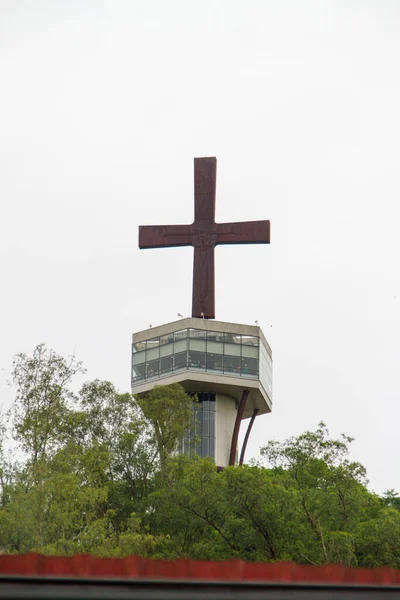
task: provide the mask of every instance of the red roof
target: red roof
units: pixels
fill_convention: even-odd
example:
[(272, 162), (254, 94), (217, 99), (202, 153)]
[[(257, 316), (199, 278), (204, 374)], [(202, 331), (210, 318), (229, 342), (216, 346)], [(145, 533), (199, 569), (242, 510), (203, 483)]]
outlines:
[(0, 555), (0, 577), (13, 575), (28, 576), (75, 577), (135, 579), (167, 579), (193, 581), (197, 580), (241, 582), (280, 582), (293, 583), (298, 582), (377, 585), (400, 585), (400, 570), (387, 567), (373, 569), (349, 568), (338, 565), (316, 566), (307, 566), (290, 563), (249, 563), (239, 560), (230, 560), (219, 562), (183, 559), (172, 561), (146, 559), (134, 556), (121, 559), (111, 558), (96, 558), (89, 555), (77, 555), (70, 557), (48, 557), (33, 553), (23, 555)]

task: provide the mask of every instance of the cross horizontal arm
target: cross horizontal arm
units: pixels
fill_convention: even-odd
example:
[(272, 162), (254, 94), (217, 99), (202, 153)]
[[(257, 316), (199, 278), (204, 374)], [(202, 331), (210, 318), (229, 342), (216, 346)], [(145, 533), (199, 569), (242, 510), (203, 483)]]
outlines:
[(223, 223), (217, 224), (217, 239), (215, 245), (226, 244), (255, 244), (270, 243), (270, 221), (265, 220), (263, 221), (237, 222), (235, 223)]
[(170, 247), (187, 246), (192, 245), (190, 230), (190, 225), (172, 225), (168, 226), (139, 226), (139, 248), (144, 249), (163, 247)]

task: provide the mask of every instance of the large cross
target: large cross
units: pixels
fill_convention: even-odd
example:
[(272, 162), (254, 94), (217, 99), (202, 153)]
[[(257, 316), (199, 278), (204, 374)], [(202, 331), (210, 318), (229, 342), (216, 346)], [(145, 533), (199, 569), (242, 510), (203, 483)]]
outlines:
[(257, 244), (270, 242), (270, 221), (258, 221), (227, 223), (215, 223), (216, 168), (216, 157), (194, 158), (195, 210), (194, 222), (190, 225), (175, 225), (139, 226), (139, 247), (142, 249), (164, 247), (194, 246), (193, 290), (192, 305), (192, 317), (215, 319), (214, 249), (217, 244)]

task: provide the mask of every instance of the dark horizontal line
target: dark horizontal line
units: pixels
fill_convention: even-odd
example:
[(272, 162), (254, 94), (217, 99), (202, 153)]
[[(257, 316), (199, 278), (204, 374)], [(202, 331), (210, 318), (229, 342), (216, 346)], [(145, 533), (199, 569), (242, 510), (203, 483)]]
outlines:
[(0, 598), (19, 599), (60, 599), (117, 600), (121, 599), (150, 600), (162, 599), (171, 600), (226, 600), (236, 598), (247, 600), (261, 600), (265, 598), (271, 600), (332, 600), (336, 598), (360, 600), (377, 600), (383, 595), (388, 598), (400, 598), (400, 586), (322, 582), (314, 583), (290, 582), (249, 582), (203, 581), (127, 579), (70, 577), (18, 576), (0, 576)]

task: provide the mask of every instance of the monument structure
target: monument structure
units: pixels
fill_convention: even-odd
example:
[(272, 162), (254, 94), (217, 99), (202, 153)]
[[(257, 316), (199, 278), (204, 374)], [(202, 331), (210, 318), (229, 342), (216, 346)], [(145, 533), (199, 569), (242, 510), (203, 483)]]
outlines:
[(139, 248), (194, 246), (192, 317), (133, 333), (132, 356), (132, 392), (139, 395), (149, 390), (155, 385), (167, 385), (178, 381), (189, 394), (196, 394), (199, 401), (194, 407), (195, 415), (193, 430), (189, 432), (182, 449), (191, 448), (196, 438), (195, 451), (201, 456), (211, 456), (221, 468), (238, 462), (237, 449), (240, 424), (243, 419), (250, 419), (239, 460), (242, 464), (249, 435), (256, 416), (270, 412), (272, 408), (272, 352), (264, 335), (259, 326), (229, 323), (215, 320), (214, 247), (220, 244), (266, 244), (270, 242), (270, 221), (215, 223), (216, 157), (194, 159), (195, 217), (191, 225), (139, 226)]

